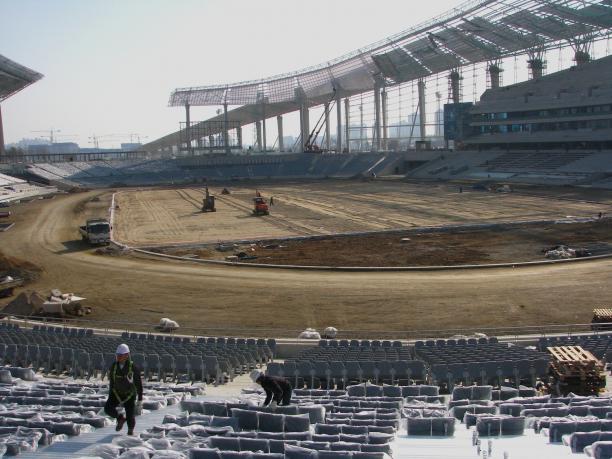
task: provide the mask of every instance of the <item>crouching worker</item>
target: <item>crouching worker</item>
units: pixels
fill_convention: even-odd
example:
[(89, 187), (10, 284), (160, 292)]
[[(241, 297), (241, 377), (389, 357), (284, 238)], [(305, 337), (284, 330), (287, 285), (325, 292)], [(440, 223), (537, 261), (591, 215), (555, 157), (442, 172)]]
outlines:
[(292, 387), (289, 381), (285, 378), (274, 376), (269, 376), (257, 370), (253, 370), (250, 375), (252, 381), (262, 386), (262, 387), (266, 393), (266, 398), (262, 406), (269, 406), (273, 408), (278, 405), (283, 406), (290, 404), (292, 393)]
[(120, 344), (116, 351), (116, 360), (111, 366), (109, 372), (109, 394), (105, 406), (105, 411), (108, 416), (116, 419), (116, 431), (119, 432), (127, 420), (128, 431), (128, 435), (133, 435), (136, 421), (135, 420), (136, 400), (138, 400), (138, 408), (142, 408), (143, 390), (140, 371), (134, 364), (130, 358), (130, 352), (127, 344)]

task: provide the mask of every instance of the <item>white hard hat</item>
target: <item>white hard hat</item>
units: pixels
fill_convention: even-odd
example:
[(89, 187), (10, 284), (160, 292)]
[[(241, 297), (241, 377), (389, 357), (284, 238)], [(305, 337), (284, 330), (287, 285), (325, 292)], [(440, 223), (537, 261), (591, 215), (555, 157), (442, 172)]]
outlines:
[(116, 353), (117, 355), (121, 355), (130, 353), (130, 351), (128, 346), (129, 345), (121, 343), (117, 348)]
[(258, 378), (263, 375), (263, 373), (257, 370), (253, 370), (250, 374), (250, 377), (253, 382), (257, 382)]

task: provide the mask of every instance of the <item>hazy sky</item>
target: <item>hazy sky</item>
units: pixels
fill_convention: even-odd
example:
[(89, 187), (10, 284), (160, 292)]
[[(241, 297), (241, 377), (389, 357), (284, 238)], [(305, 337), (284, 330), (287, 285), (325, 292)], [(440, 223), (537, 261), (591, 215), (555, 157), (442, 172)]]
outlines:
[[(40, 135), (30, 131), (60, 129), (62, 135), (75, 135), (58, 139), (75, 141), (88, 147), (88, 136), (100, 135), (138, 133), (149, 141), (178, 129), (178, 122), (184, 119), (184, 109), (167, 107), (170, 92), (178, 87), (224, 83), (261, 78), (321, 63), (401, 31), (462, 4), (461, 0), (432, 0), (425, 2), (410, 0), (183, 0), (0, 0), (0, 53), (45, 75), (43, 79), (1, 104), (6, 143)], [(217, 107), (192, 108), (192, 120), (206, 119)], [(112, 142), (101, 143), (100, 147), (111, 147), (130, 139), (116, 137)]]

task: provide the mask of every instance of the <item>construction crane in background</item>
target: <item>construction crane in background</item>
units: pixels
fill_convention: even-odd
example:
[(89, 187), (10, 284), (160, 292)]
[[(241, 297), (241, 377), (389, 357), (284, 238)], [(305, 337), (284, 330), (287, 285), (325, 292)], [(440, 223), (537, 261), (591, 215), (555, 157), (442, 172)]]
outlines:
[(43, 135), (37, 137), (48, 139), (51, 144), (55, 143), (56, 140), (61, 137), (64, 138), (78, 138), (78, 135), (74, 134), (67, 134), (57, 135), (57, 133), (62, 132), (60, 129), (51, 128), (47, 130), (29, 131), (35, 133), (43, 133), (47, 135), (41, 136)]
[(141, 139), (145, 139), (149, 136), (142, 136), (138, 133), (112, 133), (110, 134), (106, 134), (100, 135), (92, 134), (92, 136), (88, 137), (89, 143), (93, 143), (95, 148), (100, 148), (99, 145), (100, 143), (109, 142), (114, 142), (121, 143), (120, 140), (128, 138), (130, 139), (130, 143), (134, 143), (134, 139), (138, 139), (137, 140), (139, 144)]

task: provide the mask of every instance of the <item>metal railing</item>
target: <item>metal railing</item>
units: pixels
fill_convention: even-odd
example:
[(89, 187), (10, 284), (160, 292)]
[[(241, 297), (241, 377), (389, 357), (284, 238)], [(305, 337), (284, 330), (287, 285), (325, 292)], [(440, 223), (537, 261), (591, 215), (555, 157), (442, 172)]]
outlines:
[[(585, 334), (611, 334), (612, 323), (597, 323), (595, 328), (592, 323), (580, 323), (578, 324), (560, 324), (522, 325), (502, 327), (470, 327), (442, 329), (398, 330), (347, 329), (339, 330), (336, 339), (375, 339), (379, 340), (390, 339), (410, 342), (427, 339), (444, 339), (460, 336), (470, 337), (479, 334), (498, 337), (508, 342), (532, 341), (543, 336), (569, 336)], [(58, 318), (10, 315), (2, 319), (8, 323), (17, 323), (22, 327), (31, 328), (35, 325), (48, 325), (62, 327), (92, 328), (104, 334), (117, 335), (127, 331), (136, 333), (159, 334), (163, 332), (157, 329), (158, 324), (138, 322), (107, 320), (102, 321), (83, 318)], [(296, 338), (303, 329), (287, 328), (255, 327), (211, 326), (209, 327), (182, 327), (171, 333), (176, 336), (197, 337), (222, 336), (276, 338), (291, 342), (307, 342), (311, 341)]]

